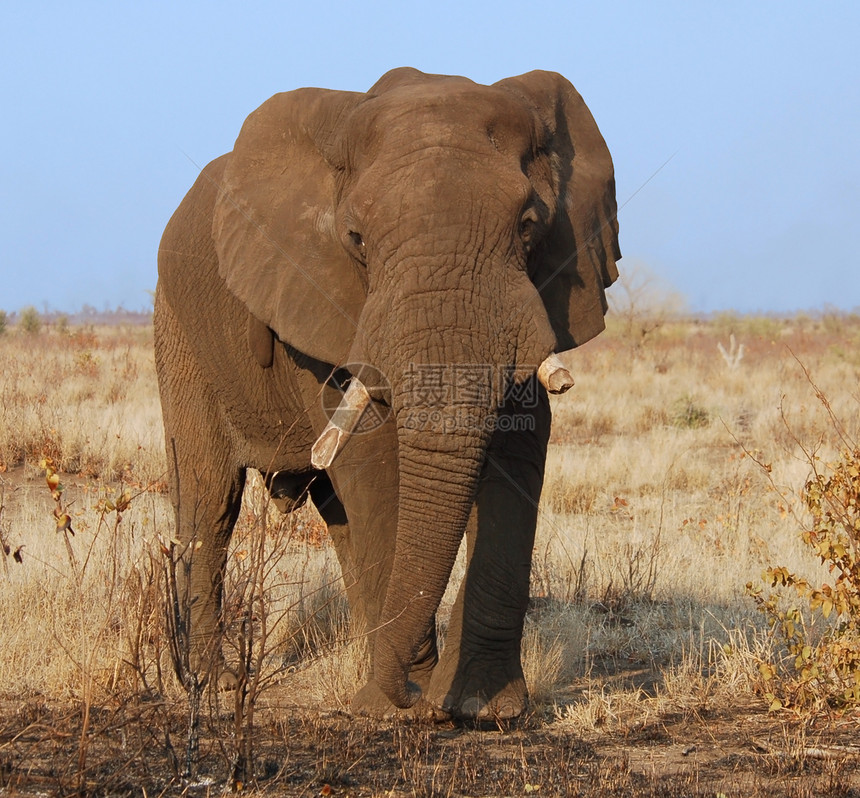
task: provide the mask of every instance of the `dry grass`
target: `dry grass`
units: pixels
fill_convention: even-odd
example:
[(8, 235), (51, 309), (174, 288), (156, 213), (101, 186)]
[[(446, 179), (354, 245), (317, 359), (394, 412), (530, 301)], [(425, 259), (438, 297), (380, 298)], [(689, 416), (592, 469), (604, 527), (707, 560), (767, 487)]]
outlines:
[(68, 328), (64, 333), (46, 329), (37, 334), (11, 333), (0, 336), (0, 469), (8, 470), (21, 465), (34, 467), (42, 457), (50, 456), (61, 470), (116, 482), (121, 476), (144, 485), (164, 478), (163, 432), (154, 369), (151, 327), (103, 327)]
[[(520, 764), (505, 743), (494, 742), (508, 788), (518, 793), (540, 784), (540, 768), (559, 774), (574, 761), (608, 790), (560, 794), (612, 794), (606, 784), (646, 790), (634, 758), (605, 758), (580, 746), (638, 734), (669, 718), (727, 717), (732, 706), (756, 701), (757, 662), (770, 656), (773, 644), (743, 586), (776, 561), (801, 574), (817, 575), (819, 567), (799, 538), (799, 491), (810, 471), (798, 440), (826, 459), (833, 451), (832, 427), (797, 361), (805, 364), (839, 416), (857, 432), (860, 373), (860, 320), (849, 317), (752, 319), (724, 316), (709, 323), (669, 322), (634, 340), (613, 330), (567, 358), (578, 381), (574, 392), (555, 400), (553, 433), (533, 567), (534, 608), (527, 618), (523, 660), (534, 703)], [(11, 554), (0, 557), (0, 701), (18, 718), (66, 717), (81, 792), (102, 778), (80, 759), (81, 740), (95, 738), (94, 715), (158, 700), (135, 717), (152, 728), (164, 725), (158, 745), (180, 736), (183, 694), (171, 674), (159, 601), (164, 564), (160, 546), (171, 536), (171, 516), (165, 494), (162, 432), (151, 350), (151, 328), (106, 328), (0, 334), (0, 533)], [(254, 544), (264, 530), (267, 637), (260, 707), (275, 719), (257, 722), (260, 739), (273, 740), (286, 707), (346, 758), (353, 734), (319, 709), (342, 710), (365, 677), (366, 642), (351, 638), (335, 559), (311, 507), (286, 520), (266, 503), (259, 481), (253, 479), (232, 544), (227, 595), (237, 635)], [(437, 731), (399, 731), (395, 724), (386, 744), (411, 751), (391, 764), (392, 783), (413, 795), (480, 794), (481, 776), (468, 773), (480, 744), (462, 735), (445, 750), (460, 763), (457, 777), (436, 758)], [(63, 471), (76, 535), (68, 541), (54, 530), (51, 499), (37, 464), (47, 456)], [(21, 770), (20, 721), (0, 729), (0, 788)], [(343, 761), (333, 768), (330, 757), (316, 760), (316, 789), (328, 781), (343, 794), (367, 794)], [(210, 720), (213, 737), (201, 761), (229, 760), (217, 737), (223, 729), (223, 701)], [(126, 488), (135, 495), (121, 519), (103, 503)], [(723, 357), (716, 344), (731, 352), (731, 335), (745, 347), (741, 360)], [(261, 777), (285, 773), (260, 756)], [(748, 781), (745, 795), (781, 794)], [(454, 594), (454, 583), (443, 600), (442, 621)], [(589, 762), (606, 764), (601, 783)], [(755, 461), (770, 464), (772, 481)], [(21, 547), (22, 565), (10, 555)]]

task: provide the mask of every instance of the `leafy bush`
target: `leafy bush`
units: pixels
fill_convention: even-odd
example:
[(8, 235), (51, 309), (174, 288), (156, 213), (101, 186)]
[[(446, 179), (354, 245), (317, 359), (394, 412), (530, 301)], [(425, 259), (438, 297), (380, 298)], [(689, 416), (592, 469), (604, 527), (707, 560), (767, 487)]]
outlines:
[(762, 577), (772, 588), (784, 588), (800, 602), (800, 606), (786, 601), (781, 593), (771, 593), (765, 598), (761, 589), (748, 582), (747, 589), (784, 645), (789, 655), (782, 668), (764, 661), (759, 666), (771, 710), (784, 707), (809, 708), (824, 705), (846, 708), (860, 707), (860, 446), (850, 445), (843, 449), (837, 461), (828, 465), (827, 474), (816, 471), (803, 488), (802, 499), (812, 518), (811, 527), (803, 532), (803, 540), (836, 578), (817, 587), (783, 567), (769, 567)]
[(40, 331), (42, 322), (37, 310), (31, 306), (27, 306), (20, 311), (18, 322), (21, 329), (28, 334), (35, 334)]
[(8, 319), (7, 320), (7, 315), (5, 310), (0, 310), (0, 336), (6, 331)]

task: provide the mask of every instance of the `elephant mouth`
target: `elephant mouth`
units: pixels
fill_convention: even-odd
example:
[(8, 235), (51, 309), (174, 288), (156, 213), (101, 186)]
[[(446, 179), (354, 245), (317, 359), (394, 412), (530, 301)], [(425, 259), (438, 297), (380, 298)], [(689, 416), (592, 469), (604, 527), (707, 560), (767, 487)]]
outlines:
[[(311, 462), (314, 468), (323, 469), (330, 466), (351, 437), (361, 426), (368, 427), (364, 420), (369, 408), (375, 403), (390, 411), (391, 399), (391, 387), (374, 367), (350, 368), (350, 373), (369, 374), (375, 378), (371, 387), (367, 387), (357, 375), (351, 377), (339, 405), (331, 416), (329, 422), (312, 447)], [(550, 394), (563, 394), (574, 385), (573, 377), (556, 354), (550, 354), (537, 369), (538, 380)], [(371, 428), (375, 428), (380, 415), (377, 411), (377, 418), (372, 420)]]

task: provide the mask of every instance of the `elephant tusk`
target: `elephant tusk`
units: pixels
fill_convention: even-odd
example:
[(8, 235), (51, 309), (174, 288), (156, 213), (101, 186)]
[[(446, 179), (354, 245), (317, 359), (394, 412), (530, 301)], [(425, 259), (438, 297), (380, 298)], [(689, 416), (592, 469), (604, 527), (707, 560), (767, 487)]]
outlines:
[(353, 377), (335, 413), (311, 449), (311, 465), (317, 469), (323, 469), (330, 466), (344, 446), (358, 424), (371, 398), (365, 386), (357, 378)]
[(545, 359), (538, 369), (538, 379), (548, 392), (552, 394), (560, 394), (564, 393), (574, 385), (574, 380), (572, 376), (562, 363), (556, 354), (552, 354)]

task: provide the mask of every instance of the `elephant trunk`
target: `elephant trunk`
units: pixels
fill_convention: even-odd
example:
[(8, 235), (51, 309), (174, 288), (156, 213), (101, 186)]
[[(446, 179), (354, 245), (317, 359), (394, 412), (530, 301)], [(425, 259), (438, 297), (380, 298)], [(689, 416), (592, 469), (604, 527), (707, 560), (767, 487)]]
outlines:
[[(408, 681), (411, 666), (445, 591), (474, 500), (489, 435), (491, 408), (476, 407), (456, 417), (463, 429), (412, 429), (408, 412), (401, 412), (398, 418), (400, 494), (397, 536), (392, 571), (374, 651), (374, 676), (380, 688), (397, 707), (409, 707), (420, 697), (420, 690)], [(444, 423), (451, 423), (453, 416), (446, 416)]]

